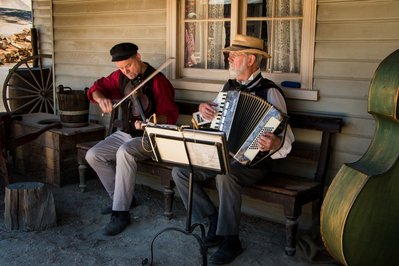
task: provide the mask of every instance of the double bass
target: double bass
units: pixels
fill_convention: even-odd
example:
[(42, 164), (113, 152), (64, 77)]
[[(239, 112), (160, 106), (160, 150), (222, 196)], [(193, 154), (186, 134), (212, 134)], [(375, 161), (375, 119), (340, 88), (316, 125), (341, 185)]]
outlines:
[(399, 129), (399, 109), (398, 105), (399, 91), (399, 50), (396, 50), (380, 63), (370, 84), (368, 102), (368, 112), (374, 117), (376, 126), (373, 139), (365, 154), (357, 161), (353, 163), (346, 163), (341, 167), (327, 191), (321, 210), (321, 233), (324, 244), (331, 255), (339, 262), (345, 265), (399, 265)]

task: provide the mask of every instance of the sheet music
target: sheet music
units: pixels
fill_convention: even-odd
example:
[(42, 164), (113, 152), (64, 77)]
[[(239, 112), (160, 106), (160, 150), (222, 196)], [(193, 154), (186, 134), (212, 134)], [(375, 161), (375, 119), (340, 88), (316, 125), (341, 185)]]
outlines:
[(205, 167), (207, 168), (215, 170), (221, 169), (221, 165), (220, 164), (218, 151), (216, 146), (212, 146), (207, 144), (202, 144), (198, 143), (188, 142), (187, 144), (187, 148), (190, 155), (191, 164), (195, 166)]
[[(207, 131), (187, 129), (177, 130), (152, 126), (145, 129), (150, 138), (150, 142), (157, 161), (162, 161), (171, 163), (175, 163), (183, 165), (189, 165), (189, 159), (190, 159), (192, 166), (218, 171), (224, 170), (228, 171), (228, 154), (225, 141), (225, 136), (224, 132), (216, 131)], [(187, 146), (187, 152), (186, 149), (185, 142)], [(189, 158), (187, 155), (188, 151)]]

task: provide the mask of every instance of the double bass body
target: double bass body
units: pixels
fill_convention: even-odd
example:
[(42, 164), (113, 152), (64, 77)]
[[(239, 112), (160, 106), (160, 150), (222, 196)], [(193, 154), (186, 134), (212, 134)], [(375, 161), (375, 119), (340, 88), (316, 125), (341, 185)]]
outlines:
[(368, 111), (374, 117), (376, 124), (375, 134), (367, 151), (357, 162), (344, 164), (338, 172), (328, 190), (322, 206), (321, 215), (321, 232), (324, 244), (332, 256), (341, 263), (347, 265), (398, 265), (399, 237), (399, 112), (398, 104), (399, 92), (399, 50), (397, 50), (383, 60), (376, 71), (369, 90)]

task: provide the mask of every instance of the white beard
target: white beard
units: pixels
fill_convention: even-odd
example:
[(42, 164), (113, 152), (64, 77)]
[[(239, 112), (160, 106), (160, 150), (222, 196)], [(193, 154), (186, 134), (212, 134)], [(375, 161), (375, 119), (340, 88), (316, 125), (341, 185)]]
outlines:
[(240, 74), (239, 70), (234, 69), (230, 67), (229, 70), (229, 79), (236, 79), (239, 74)]
[(243, 59), (242, 65), (238, 66), (238, 67), (236, 70), (232, 65), (231, 63), (229, 66), (229, 78), (231, 79), (235, 79), (244, 72), (246, 64), (247, 64), (247, 60), (246, 57), (244, 61)]

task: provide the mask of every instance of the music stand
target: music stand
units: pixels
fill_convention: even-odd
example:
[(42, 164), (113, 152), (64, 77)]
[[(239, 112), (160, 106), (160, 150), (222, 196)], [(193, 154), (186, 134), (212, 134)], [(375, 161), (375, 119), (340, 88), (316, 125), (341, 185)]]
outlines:
[[(225, 133), (220, 131), (207, 131), (165, 126), (147, 126), (145, 130), (148, 135), (153, 152), (156, 161), (181, 166), (188, 166), (190, 169), (187, 213), (185, 230), (173, 227), (166, 228), (156, 234), (151, 243), (151, 266), (153, 259), (153, 244), (156, 238), (161, 234), (167, 231), (174, 230), (189, 235), (193, 235), (197, 240), (201, 247), (201, 252), (203, 259), (203, 265), (207, 265), (207, 248), (204, 246), (203, 239), (205, 239), (205, 230), (203, 224), (191, 224), (192, 208), (193, 177), (194, 169), (204, 169), (213, 171), (217, 174), (224, 174), (229, 172), (229, 158), (227, 149)], [(194, 229), (199, 226), (201, 233), (201, 237), (193, 233)], [(142, 263), (143, 265), (147, 263), (149, 259), (145, 259)]]

